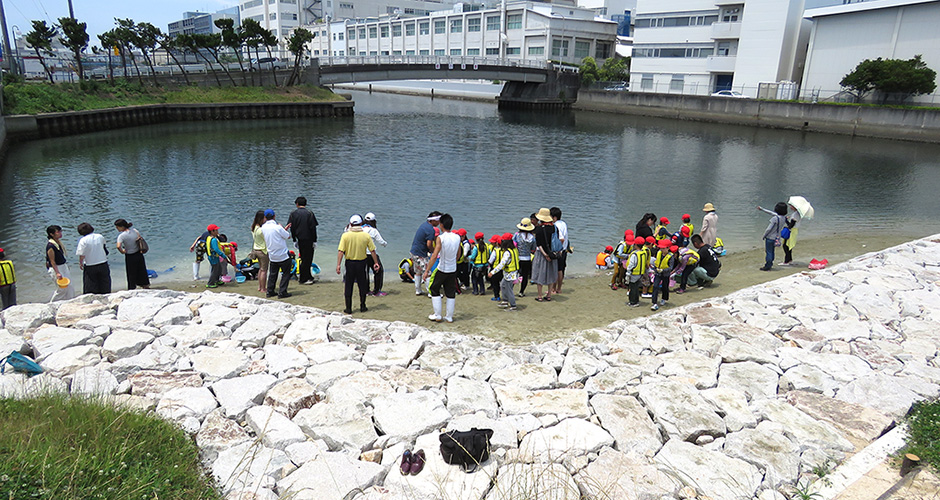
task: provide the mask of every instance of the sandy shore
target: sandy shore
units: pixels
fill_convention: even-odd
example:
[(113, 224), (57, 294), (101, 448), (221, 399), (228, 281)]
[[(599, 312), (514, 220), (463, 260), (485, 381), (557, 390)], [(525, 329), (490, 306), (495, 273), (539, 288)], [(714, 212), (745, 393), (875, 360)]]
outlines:
[[(394, 272), (386, 281), (387, 297), (368, 297), (368, 311), (360, 314), (355, 307), (354, 317), (392, 321), (412, 322), (437, 330), (484, 336), (508, 343), (527, 344), (565, 336), (575, 331), (605, 326), (614, 321), (658, 314), (650, 310), (650, 299), (642, 299), (640, 308), (627, 308), (627, 290), (609, 290), (609, 276), (606, 272), (566, 279), (560, 296), (554, 297), (551, 303), (535, 303), (536, 289), (530, 285), (524, 298), (517, 298), (518, 310), (511, 312), (497, 308), (491, 296), (458, 295), (454, 324), (437, 324), (426, 319), (432, 308), (427, 296), (415, 296), (413, 284), (402, 283)], [(806, 266), (812, 258), (827, 258), (832, 265), (872, 251), (878, 251), (921, 236), (883, 235), (873, 241), (861, 235), (841, 235), (837, 238), (809, 238), (801, 240), (795, 252), (795, 267), (776, 267), (770, 272), (759, 271), (758, 267), (763, 264), (763, 249), (754, 249), (730, 254), (722, 259), (722, 272), (711, 287), (699, 290), (692, 286), (684, 295), (672, 294), (669, 303), (660, 311), (732, 292), (740, 289), (806, 270)], [(328, 274), (323, 282), (303, 287), (293, 280), (288, 291), (293, 294), (286, 302), (340, 312), (344, 307), (343, 284), (335, 279), (331, 265), (320, 264)], [(240, 284), (231, 283), (215, 290), (262, 297), (255, 280)], [(177, 281), (154, 287), (199, 292), (206, 290), (203, 282)], [(782, 260), (782, 251), (778, 251), (777, 261)], [(578, 258), (588, 258), (576, 253)]]

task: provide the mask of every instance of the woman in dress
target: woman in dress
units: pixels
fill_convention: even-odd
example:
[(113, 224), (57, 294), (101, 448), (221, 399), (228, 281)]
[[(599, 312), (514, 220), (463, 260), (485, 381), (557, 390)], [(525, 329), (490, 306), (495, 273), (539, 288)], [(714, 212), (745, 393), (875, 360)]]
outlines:
[(261, 227), (265, 222), (264, 210), (257, 211), (252, 224), (251, 229), (253, 244), (252, 251), (249, 257), (258, 260), (259, 267), (258, 276), (258, 292), (266, 292), (268, 270), (270, 263), (264, 238)]
[[(535, 254), (533, 259), (532, 280), (537, 286), (537, 296), (535, 300), (539, 302), (551, 301), (552, 286), (558, 278), (557, 263), (551, 249), (552, 236), (556, 232), (553, 223), (553, 219), (548, 208), (541, 208), (535, 218), (540, 221), (540, 225), (534, 229), (536, 244)], [(542, 297), (543, 289), (547, 284), (548, 288), (546, 295)]]
[[(56, 283), (56, 289), (51, 298), (50, 302), (62, 300), (68, 300), (76, 296), (71, 283), (71, 276), (69, 268), (66, 261), (64, 248), (61, 242), (62, 232), (62, 228), (57, 225), (51, 225), (46, 229), (48, 240), (46, 247), (46, 268), (50, 275)], [(65, 278), (70, 282), (67, 286), (61, 288), (58, 284), (58, 280)]]
[(140, 243), (141, 235), (136, 229), (132, 229), (132, 224), (124, 219), (119, 219), (114, 222), (116, 228), (119, 232), (116, 243), (118, 251), (125, 255), (127, 286), (127, 290), (134, 290), (139, 286), (145, 289), (149, 288), (150, 282), (147, 272), (145, 259), (143, 254), (140, 250)]

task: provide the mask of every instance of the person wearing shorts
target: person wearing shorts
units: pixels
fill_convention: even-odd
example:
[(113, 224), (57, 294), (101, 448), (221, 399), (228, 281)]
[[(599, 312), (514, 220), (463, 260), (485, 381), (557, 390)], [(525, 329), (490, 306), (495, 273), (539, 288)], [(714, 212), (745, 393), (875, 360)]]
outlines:
[[(415, 234), (410, 252), (413, 265), (413, 272), (416, 277), (425, 276), (428, 263), (429, 254), (433, 247), (437, 233), (436, 228), (440, 223), (441, 213), (437, 211), (432, 211), (428, 216), (426, 221), (420, 225)], [(419, 296), (422, 295), (421, 285), (424, 279), (415, 279), (415, 294)]]

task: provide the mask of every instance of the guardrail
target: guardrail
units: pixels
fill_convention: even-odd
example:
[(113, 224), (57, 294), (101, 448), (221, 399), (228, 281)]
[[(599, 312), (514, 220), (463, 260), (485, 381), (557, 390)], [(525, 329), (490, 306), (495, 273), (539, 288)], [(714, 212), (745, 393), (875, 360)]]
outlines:
[(330, 56), (317, 58), (320, 66), (378, 65), (395, 64), (434, 64), (449, 67), (458, 67), (478, 65), (484, 65), (541, 69), (552, 69), (554, 65), (544, 60), (520, 59), (476, 56), (402, 55), (374, 55), (372, 56)]

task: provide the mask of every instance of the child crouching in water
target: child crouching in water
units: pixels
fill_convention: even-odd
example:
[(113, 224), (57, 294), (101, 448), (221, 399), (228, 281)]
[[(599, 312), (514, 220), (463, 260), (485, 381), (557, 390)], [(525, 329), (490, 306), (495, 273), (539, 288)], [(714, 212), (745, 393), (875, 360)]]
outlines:
[(485, 285), (486, 281), (485, 279), (489, 257), (489, 251), (482, 232), (475, 233), (475, 243), (468, 258), (472, 266), (471, 273), (472, 295), (483, 295), (486, 289)]
[[(671, 243), (669, 239), (658, 241), (659, 250), (656, 257), (654, 265), (655, 276), (654, 277), (654, 287), (652, 297), (652, 303), (651, 310), (656, 311), (669, 300), (669, 295), (670, 277), (678, 262), (678, 246)], [(662, 294), (662, 299), (658, 301), (660, 291)]]
[(509, 233), (504, 233), (500, 239), (500, 247), (499, 252), (493, 252), (499, 256), (498, 261), (488, 274), (491, 278), (495, 275), (502, 274), (502, 278), (500, 281), (500, 295), (502, 299), (498, 305), (502, 308), (506, 308), (510, 311), (516, 311), (516, 303), (513, 288), (515, 282), (518, 276), (519, 262), (519, 258), (518, 251), (513, 242), (513, 235)]

